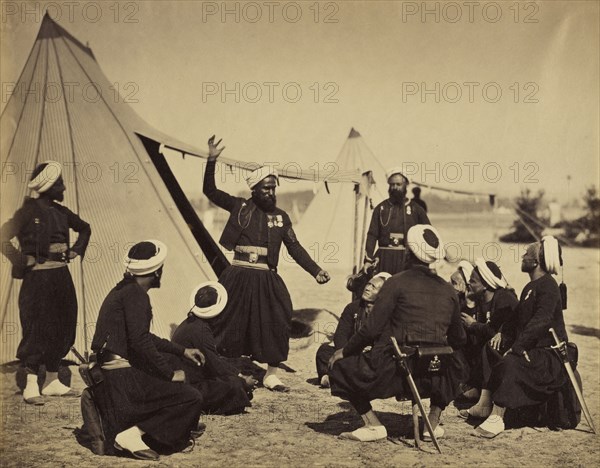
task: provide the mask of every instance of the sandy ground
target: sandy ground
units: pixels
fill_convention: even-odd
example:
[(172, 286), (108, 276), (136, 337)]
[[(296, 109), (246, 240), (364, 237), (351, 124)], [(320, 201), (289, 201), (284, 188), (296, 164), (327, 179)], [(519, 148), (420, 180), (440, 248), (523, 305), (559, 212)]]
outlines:
[[(431, 453), (418, 452), (412, 447), (410, 405), (393, 399), (376, 401), (373, 406), (388, 429), (389, 440), (363, 444), (337, 439), (338, 434), (361, 426), (360, 418), (347, 404), (312, 383), (315, 376), (314, 356), (318, 347), (335, 328), (336, 319), (323, 308), (338, 316), (350, 296), (343, 288), (345, 276), (333, 265), (325, 265), (335, 276), (331, 284), (320, 287), (307, 275), (295, 267), (282, 265), (282, 274), (289, 287), (299, 319), (312, 322), (314, 332), (311, 336), (292, 340), (290, 355), (286, 365), (295, 372), (283, 373), (282, 379), (294, 389), (288, 394), (275, 394), (261, 387), (256, 391), (252, 406), (246, 414), (228, 417), (212, 416), (203, 419), (209, 426), (192, 453), (163, 456), (159, 462), (147, 463), (114, 456), (97, 457), (77, 442), (74, 432), (82, 424), (78, 399), (52, 399), (40, 408), (24, 404), (15, 382), (15, 368), (5, 367), (0, 377), (2, 381), (1, 446), (0, 466), (103, 466), (407, 466), (478, 465), (483, 466), (597, 466), (600, 452), (600, 438), (590, 433), (584, 419), (576, 430), (554, 432), (539, 428), (525, 428), (508, 430), (492, 441), (479, 440), (470, 435), (472, 427), (457, 417), (457, 407), (465, 407), (459, 401), (445, 410), (442, 420), (447, 435), (441, 442), (443, 455), (434, 454), (431, 443), (426, 446)], [(569, 287), (569, 308), (565, 313), (570, 339), (578, 344), (580, 351), (579, 371), (584, 383), (584, 394), (596, 425), (600, 427), (599, 339), (600, 335), (598, 294), (600, 255), (599, 250), (567, 248), (565, 252), (565, 280)], [(440, 216), (431, 220), (440, 227), (447, 243), (459, 238), (463, 256), (467, 256), (465, 241), (476, 223), (479, 246), (472, 246), (474, 256), (487, 249), (487, 258), (495, 258), (490, 246), (498, 227), (492, 219), (471, 217), (467, 223)], [(498, 261), (511, 284), (519, 291), (527, 281), (527, 276), (519, 271), (519, 258), (523, 247), (502, 244)], [(84, 386), (77, 373), (77, 367), (71, 366), (74, 387), (82, 390)], [(447, 278), (454, 265), (441, 265), (438, 272)], [(316, 314), (300, 310), (307, 308), (317, 309)]]

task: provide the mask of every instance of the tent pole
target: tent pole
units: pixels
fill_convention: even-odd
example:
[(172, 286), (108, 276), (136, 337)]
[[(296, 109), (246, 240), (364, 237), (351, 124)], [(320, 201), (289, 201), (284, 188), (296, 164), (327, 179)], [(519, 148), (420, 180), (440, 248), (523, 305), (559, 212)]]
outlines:
[(365, 197), (363, 215), (363, 221), (362, 234), (360, 248), (360, 255), (358, 261), (361, 262), (364, 257), (365, 252), (365, 248), (367, 228), (368, 219), (369, 201), (369, 197), (367, 194)]
[(360, 184), (355, 184), (354, 188), (355, 194), (354, 219), (353, 242), (353, 248), (352, 252), (353, 258), (353, 269), (352, 273), (355, 274), (357, 273), (358, 269), (356, 257), (358, 248), (357, 249), (359, 222), (359, 212), (360, 190)]

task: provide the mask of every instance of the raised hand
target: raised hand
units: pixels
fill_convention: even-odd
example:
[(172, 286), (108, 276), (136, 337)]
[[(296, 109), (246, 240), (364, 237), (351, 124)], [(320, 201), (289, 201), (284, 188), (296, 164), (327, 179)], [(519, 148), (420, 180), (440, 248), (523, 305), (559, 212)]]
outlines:
[(225, 148), (226, 147), (218, 148), (218, 147), (222, 140), (221, 138), (215, 145), (214, 141), (215, 139), (215, 135), (214, 135), (209, 138), (208, 142), (209, 152), (209, 157), (210, 159), (214, 159), (218, 158), (221, 153)]

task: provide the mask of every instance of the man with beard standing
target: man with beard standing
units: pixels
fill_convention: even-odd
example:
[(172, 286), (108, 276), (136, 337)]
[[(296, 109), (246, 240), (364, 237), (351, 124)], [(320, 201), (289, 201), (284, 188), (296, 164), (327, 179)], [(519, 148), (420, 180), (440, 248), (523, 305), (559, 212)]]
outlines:
[[(67, 264), (77, 256), (83, 257), (91, 235), (91, 226), (60, 203), (64, 200), (65, 187), (62, 176), (62, 166), (56, 161), (47, 161), (34, 168), (28, 188), (39, 194), (39, 198), (26, 198), (24, 204), (0, 230), (2, 253), (12, 262), (12, 277), (23, 280), (19, 295), (20, 317), (23, 335), (17, 351), (17, 358), (26, 366), (27, 382), (22, 396), (28, 404), (44, 405), (37, 382), (39, 367), (43, 363), (47, 369), (42, 394), (46, 396), (65, 396), (78, 394), (57, 380), (60, 361), (68, 352), (75, 340), (77, 317), (77, 299), (74, 285)], [(69, 240), (69, 229), (79, 232), (77, 240), (71, 247)], [(11, 241), (15, 236), (19, 242), (20, 249), (15, 248)]]
[[(405, 261), (407, 244), (406, 243), (406, 234), (411, 227), (418, 224), (430, 224), (427, 214), (415, 201), (406, 198), (407, 187), (409, 183), (408, 179), (401, 173), (401, 168), (396, 167), (388, 170), (387, 177), (389, 198), (377, 205), (373, 212), (371, 221), (367, 236), (363, 270), (367, 271), (374, 262), (376, 257), (380, 258), (376, 271), (396, 274), (406, 269)], [(379, 249), (375, 252), (376, 243)]]
[(219, 281), (227, 291), (230, 300), (221, 314), (210, 321), (220, 353), (228, 357), (250, 356), (256, 361), (269, 364), (262, 384), (270, 390), (286, 392), (290, 389), (282, 383), (276, 374), (279, 364), (287, 359), (291, 325), (292, 303), (287, 289), (277, 270), (280, 249), (283, 242), (294, 260), (322, 285), (330, 280), (329, 274), (318, 266), (297, 240), (288, 214), (276, 206), (275, 190), (278, 179), (275, 171), (263, 166), (250, 173), (246, 180), (253, 194), (250, 199), (234, 197), (216, 188), (215, 179), (216, 160), (224, 148), (217, 148), (221, 140), (215, 144), (213, 135), (208, 141), (209, 155), (204, 180), (203, 193), (216, 205), (231, 212), (219, 243), (228, 250), (234, 250), (233, 263), (221, 274)]

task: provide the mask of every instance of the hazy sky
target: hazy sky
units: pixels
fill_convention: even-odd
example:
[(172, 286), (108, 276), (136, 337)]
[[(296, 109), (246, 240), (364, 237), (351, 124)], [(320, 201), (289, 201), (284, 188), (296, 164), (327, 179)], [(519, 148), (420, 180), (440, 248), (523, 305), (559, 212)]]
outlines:
[[(460, 189), (478, 189), (511, 196), (521, 187), (544, 189), (551, 196), (567, 195), (567, 175), (571, 175), (570, 196), (581, 195), (585, 186), (599, 183), (599, 3), (595, 1), (503, 2), (202, 2), (198, 1), (94, 2), (2, 2), (2, 108), (6, 102), (6, 85), (16, 80), (34, 40), (47, 3), (56, 20), (82, 42), (88, 42), (104, 72), (142, 117), (161, 131), (202, 147), (212, 132), (224, 138), (227, 156), (254, 161), (296, 161), (304, 167), (334, 161), (351, 127), (356, 127), (385, 167), (405, 163), (415, 180)], [(193, 162), (180, 177), (187, 185), (197, 182)]]

